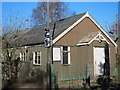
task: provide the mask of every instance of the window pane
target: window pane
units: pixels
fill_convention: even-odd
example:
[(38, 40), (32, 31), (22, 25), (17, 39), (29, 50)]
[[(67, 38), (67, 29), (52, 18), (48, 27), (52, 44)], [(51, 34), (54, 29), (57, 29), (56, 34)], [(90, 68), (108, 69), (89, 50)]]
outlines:
[(63, 51), (68, 51), (68, 47), (67, 46), (63, 46)]
[(40, 52), (37, 52), (38, 57), (40, 54)]
[(22, 52), (21, 54), (21, 61), (22, 59)]
[(37, 60), (35, 60), (35, 63), (37, 63)]
[(41, 52), (34, 52), (34, 64), (39, 65), (41, 64), (40, 57), (41, 59)]
[(23, 58), (23, 52), (22, 55), (22, 62), (23, 60), (24, 56)]
[(23, 53), (24, 55), (23, 54), (24, 58), (23, 61), (25, 61), (25, 53)]
[(63, 64), (68, 64), (68, 52), (63, 52)]
[(40, 56), (38, 56), (38, 64), (40, 64)]
[(35, 63), (37, 63), (37, 52), (35, 52)]

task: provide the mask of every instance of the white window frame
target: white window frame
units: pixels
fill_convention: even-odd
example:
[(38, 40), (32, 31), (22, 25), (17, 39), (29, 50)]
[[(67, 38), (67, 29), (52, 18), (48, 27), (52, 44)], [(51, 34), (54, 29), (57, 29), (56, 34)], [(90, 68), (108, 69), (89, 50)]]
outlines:
[[(37, 52), (33, 52), (33, 64), (35, 65), (41, 65), (41, 52), (39, 51), (35, 51)], [(37, 53), (37, 63), (35, 63), (35, 59), (36, 55), (35, 57), (36, 54), (34, 53)], [(40, 55), (40, 64), (38, 62), (38, 55)]]
[(70, 57), (70, 46), (66, 46), (68, 47), (68, 64), (64, 64), (63, 61), (63, 51), (64, 53), (63, 48), (65, 46), (62, 46), (61, 48), (62, 56), (61, 54), (62, 58), (61, 63), (63, 65), (70, 65), (71, 64)]
[(9, 57), (13, 56), (13, 53), (11, 52), (9, 52)]
[(25, 63), (26, 59), (26, 53), (24, 52), (22, 53), (20, 53), (20, 61), (24, 61)]

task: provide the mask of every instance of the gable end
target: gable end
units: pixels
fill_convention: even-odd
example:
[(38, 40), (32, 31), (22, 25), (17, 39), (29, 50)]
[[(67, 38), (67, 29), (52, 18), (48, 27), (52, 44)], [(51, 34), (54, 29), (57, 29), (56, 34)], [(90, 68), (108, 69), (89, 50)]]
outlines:
[(113, 44), (113, 45), (117, 47), (117, 45), (110, 37), (103, 29), (94, 19), (93, 17), (92, 19), (92, 17), (87, 11), (86, 14), (83, 16), (77, 21), (68, 28), (54, 39), (53, 41), (53, 45), (54, 44), (65, 35), (70, 31), (83, 20), (87, 17), (98, 27), (101, 32), (103, 32), (103, 33)]

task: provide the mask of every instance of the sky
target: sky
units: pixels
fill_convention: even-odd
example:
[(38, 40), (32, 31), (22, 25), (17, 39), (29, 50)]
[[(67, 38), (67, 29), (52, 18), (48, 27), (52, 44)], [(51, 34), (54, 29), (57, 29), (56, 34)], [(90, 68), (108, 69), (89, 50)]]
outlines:
[[(63, 1), (66, 2), (118, 2), (120, 0), (59, 0), (63, 2)], [(32, 2), (35, 1), (33, 2), (43, 1), (41, 0), (0, 0), (3, 2)], [(44, 1), (55, 1), (56, 0), (44, 0)]]
[(71, 2), (69, 6), (72, 10), (77, 12), (77, 14), (84, 12), (89, 12), (92, 17), (105, 29), (106, 29), (105, 24), (106, 26), (106, 20), (110, 25), (115, 21), (116, 17), (116, 14), (118, 14), (118, 3), (116, 2), (87, 2), (89, 3), (84, 2), (86, 3), (82, 2), (77, 3), (75, 2)]
[[(112, 24), (115, 20), (116, 19), (116, 15), (118, 12), (118, 2), (67, 2), (65, 3), (69, 6), (68, 7), (71, 11), (75, 11), (78, 14), (86, 12), (89, 12), (92, 17), (105, 29), (106, 29), (105, 25), (107, 24), (104, 22), (108, 21), (111, 26)], [(2, 2), (2, 23), (4, 23), (7, 18), (8, 20), (11, 11), (13, 12), (17, 12), (18, 16), (20, 15), (26, 19), (31, 17), (33, 8), (36, 8), (37, 4), (37, 2)]]

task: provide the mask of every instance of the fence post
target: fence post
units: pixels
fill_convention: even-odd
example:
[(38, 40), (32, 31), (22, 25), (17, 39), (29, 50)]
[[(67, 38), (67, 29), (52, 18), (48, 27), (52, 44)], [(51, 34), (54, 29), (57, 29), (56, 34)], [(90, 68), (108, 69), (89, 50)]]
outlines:
[(2, 65), (0, 61), (0, 90), (2, 89)]
[(52, 90), (55, 89), (55, 77), (54, 70), (54, 66), (55, 65), (51, 64), (51, 86)]

